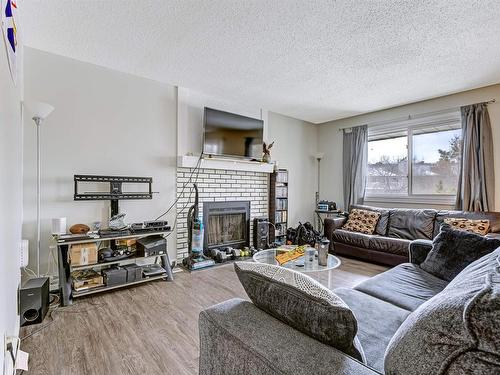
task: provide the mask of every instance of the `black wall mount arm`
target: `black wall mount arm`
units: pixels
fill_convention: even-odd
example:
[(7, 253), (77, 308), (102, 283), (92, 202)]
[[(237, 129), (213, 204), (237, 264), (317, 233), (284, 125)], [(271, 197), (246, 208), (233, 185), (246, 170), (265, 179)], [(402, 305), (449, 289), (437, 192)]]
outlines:
[[(118, 200), (148, 199), (152, 199), (153, 194), (152, 187), (153, 177), (140, 177), (118, 176), (86, 175), (74, 175), (74, 201), (89, 200), (107, 200), (111, 201), (111, 216), (115, 216), (119, 213), (118, 204)], [(109, 183), (110, 188), (108, 192), (79, 192), (79, 183), (84, 183)], [(144, 184), (148, 184), (148, 191), (140, 192), (123, 192), (123, 183)]]

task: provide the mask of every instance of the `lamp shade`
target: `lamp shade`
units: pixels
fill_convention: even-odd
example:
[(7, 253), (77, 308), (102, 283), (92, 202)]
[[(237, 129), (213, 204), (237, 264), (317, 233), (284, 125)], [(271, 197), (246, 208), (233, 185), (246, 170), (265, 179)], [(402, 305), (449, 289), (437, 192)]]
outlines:
[(43, 102), (27, 100), (23, 102), (24, 106), (29, 113), (35, 118), (40, 118), (41, 120), (45, 120), (47, 116), (51, 115), (50, 114), (54, 109), (55, 108), (51, 105)]

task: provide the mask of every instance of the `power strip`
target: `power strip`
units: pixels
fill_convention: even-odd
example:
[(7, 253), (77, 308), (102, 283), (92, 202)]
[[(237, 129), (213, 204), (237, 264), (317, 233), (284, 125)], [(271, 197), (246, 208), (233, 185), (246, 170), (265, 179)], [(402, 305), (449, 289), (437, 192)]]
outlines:
[(20, 253), (20, 267), (23, 268), (27, 267), (29, 263), (29, 241), (26, 239), (22, 239)]

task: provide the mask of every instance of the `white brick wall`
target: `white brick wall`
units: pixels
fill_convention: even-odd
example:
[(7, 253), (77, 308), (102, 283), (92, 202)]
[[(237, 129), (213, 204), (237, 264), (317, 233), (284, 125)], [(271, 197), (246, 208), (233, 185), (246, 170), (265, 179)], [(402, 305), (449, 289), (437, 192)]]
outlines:
[[(196, 182), (198, 186), (200, 203), (199, 207), (200, 215), (203, 211), (203, 202), (212, 201), (250, 201), (250, 242), (252, 245), (253, 227), (253, 217), (268, 217), (268, 173), (223, 170), (201, 169), (193, 172), (193, 168), (177, 168), (177, 196), (181, 195), (177, 203), (177, 260), (180, 261), (187, 256), (187, 212), (189, 208), (194, 202), (194, 191), (192, 183)], [(191, 183), (186, 185), (190, 178), (191, 175)]]

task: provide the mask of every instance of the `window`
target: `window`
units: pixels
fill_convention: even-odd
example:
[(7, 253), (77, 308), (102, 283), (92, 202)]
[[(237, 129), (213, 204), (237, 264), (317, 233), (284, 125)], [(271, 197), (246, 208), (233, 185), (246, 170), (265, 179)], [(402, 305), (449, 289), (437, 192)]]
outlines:
[(403, 124), (369, 128), (368, 157), (368, 174), (366, 190), (367, 198), (393, 198), (397, 197), (418, 200), (418, 198), (432, 197), (450, 200), (456, 195), (460, 165), (461, 145), (461, 128), (459, 114), (455, 113), (442, 117), (408, 121)]
[(402, 195), (407, 193), (408, 189), (408, 154), (407, 149), (408, 143), (406, 135), (372, 140), (368, 142), (368, 175), (366, 191), (366, 195), (390, 195), (397, 194)]

